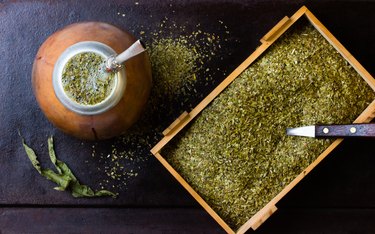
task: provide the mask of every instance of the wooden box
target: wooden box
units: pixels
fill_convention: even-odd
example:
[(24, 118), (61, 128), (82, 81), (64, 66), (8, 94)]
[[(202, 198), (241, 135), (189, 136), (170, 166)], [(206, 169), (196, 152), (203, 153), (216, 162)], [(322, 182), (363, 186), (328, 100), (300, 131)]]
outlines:
[[(373, 78), (361, 65), (343, 46), (322, 24), (304, 5), (291, 17), (285, 17), (261, 39), (261, 45), (241, 64), (220, 84), (205, 98), (189, 113), (185, 112), (177, 119), (163, 132), (164, 137), (151, 151), (155, 156), (164, 166), (181, 184), (202, 206), (221, 226), (227, 233), (243, 233), (251, 228), (255, 230), (269, 217), (277, 210), (276, 204), (319, 163), (339, 144), (341, 143), (342, 139), (337, 139), (306, 168), (290, 183), (261, 209), (237, 230), (233, 230), (186, 181), (167, 161), (161, 154), (161, 150), (165, 146), (190, 122), (234, 80), (260, 56), (272, 44), (289, 28), (298, 20), (302, 17), (306, 17), (308, 20), (324, 37), (344, 58), (359, 74), (374, 91), (375, 89), (375, 82)], [(369, 122), (374, 118), (375, 102), (374, 100), (362, 113), (355, 121), (357, 123)]]

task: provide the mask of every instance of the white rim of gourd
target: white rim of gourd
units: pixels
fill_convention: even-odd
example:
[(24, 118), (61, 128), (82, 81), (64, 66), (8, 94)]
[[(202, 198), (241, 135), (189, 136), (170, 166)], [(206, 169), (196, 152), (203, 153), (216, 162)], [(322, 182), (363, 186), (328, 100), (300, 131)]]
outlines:
[(102, 43), (94, 41), (84, 41), (75, 44), (67, 48), (60, 56), (56, 62), (54, 67), (52, 79), (54, 91), (57, 97), (62, 104), (68, 109), (76, 113), (83, 115), (95, 115), (100, 114), (110, 109), (116, 105), (121, 99), (124, 93), (126, 86), (126, 82), (125, 67), (122, 68), (114, 74), (114, 81), (113, 88), (110, 94), (102, 101), (96, 104), (92, 105), (88, 105), (80, 104), (70, 98), (63, 88), (62, 79), (63, 70), (67, 62), (73, 57), (78, 54), (86, 52), (92, 52), (100, 55), (106, 59), (110, 56), (116, 55), (116, 52), (110, 47)]

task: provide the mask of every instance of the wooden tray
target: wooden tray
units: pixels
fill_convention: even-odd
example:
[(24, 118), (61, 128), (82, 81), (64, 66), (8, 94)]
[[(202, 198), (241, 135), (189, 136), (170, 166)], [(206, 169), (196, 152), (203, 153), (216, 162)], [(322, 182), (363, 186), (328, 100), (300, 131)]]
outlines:
[[(262, 44), (241, 64), (220, 84), (204, 99), (189, 113), (185, 112), (178, 118), (163, 132), (164, 137), (159, 143), (155, 145), (151, 152), (164, 166), (181, 184), (202, 206), (221, 226), (227, 233), (243, 233), (251, 228), (255, 230), (268, 218), (277, 210), (276, 203), (280, 200), (316, 166), (336, 147), (342, 142), (342, 139), (335, 140), (324, 152), (317, 157), (317, 159), (306, 168), (289, 184), (267, 204), (237, 230), (233, 230), (206, 202), (185, 180), (164, 158), (160, 153), (163, 147), (170, 141), (191, 121), (235, 79), (250, 65), (291, 26), (304, 15), (309, 21), (328, 41), (351, 65), (361, 76), (367, 82), (371, 88), (375, 91), (375, 82), (373, 78), (362, 66), (344, 47), (304, 5), (291, 17), (285, 17), (277, 24), (260, 40)], [(370, 122), (375, 116), (375, 101), (373, 101), (354, 122), (357, 123)]]

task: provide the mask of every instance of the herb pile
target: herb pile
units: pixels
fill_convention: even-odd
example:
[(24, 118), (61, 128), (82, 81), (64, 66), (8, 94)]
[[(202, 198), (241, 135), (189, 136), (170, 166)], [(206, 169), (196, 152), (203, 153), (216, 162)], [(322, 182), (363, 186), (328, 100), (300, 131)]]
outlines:
[(190, 126), (172, 140), (163, 150), (162, 154), (166, 159), (233, 229), (237, 229), (263, 207), (325, 150), (332, 141), (328, 140), (285, 136), (286, 128), (320, 123), (333, 124), (351, 123), (375, 97), (374, 93), (362, 78), (347, 62), (323, 37), (316, 29), (306, 24), (295, 25), (237, 78), (192, 122)]
[(150, 46), (150, 60), (152, 64), (152, 73), (155, 78), (156, 76), (155, 84), (158, 89), (162, 89), (156, 91), (159, 96), (172, 96), (182, 92), (185, 93), (185, 89), (180, 89), (185, 86), (191, 86), (196, 80), (196, 73), (199, 69), (202, 61), (202, 57), (194, 47), (189, 47), (186, 40), (180, 39), (165, 38), (160, 40), (154, 41)]
[(109, 95), (113, 88), (114, 78), (114, 74), (105, 72), (105, 64), (106, 60), (98, 54), (91, 52), (84, 52), (86, 53), (81, 53), (74, 56), (68, 61), (63, 70), (62, 79), (63, 87), (68, 96), (73, 100), (80, 104), (87, 105), (93, 105), (101, 102)]

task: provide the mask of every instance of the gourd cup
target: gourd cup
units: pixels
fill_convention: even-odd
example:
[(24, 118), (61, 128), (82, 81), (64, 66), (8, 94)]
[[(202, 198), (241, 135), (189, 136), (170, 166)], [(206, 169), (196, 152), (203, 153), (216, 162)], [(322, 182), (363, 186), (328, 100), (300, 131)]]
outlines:
[(131, 34), (106, 23), (96, 22), (85, 22), (70, 25), (51, 35), (40, 47), (34, 61), (32, 73), (32, 85), (35, 97), (41, 109), (49, 121), (66, 133), (82, 139), (95, 140), (108, 139), (122, 134), (138, 120), (145, 106), (150, 92), (152, 80), (150, 62), (147, 53), (143, 52), (128, 60), (117, 70), (112, 74), (113, 82), (110, 90), (105, 98), (96, 104), (80, 103), (70, 97), (66, 91), (62, 80), (64, 69), (73, 57), (83, 53), (92, 53), (107, 59), (128, 49), (136, 40)]

